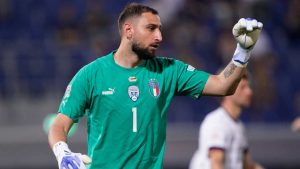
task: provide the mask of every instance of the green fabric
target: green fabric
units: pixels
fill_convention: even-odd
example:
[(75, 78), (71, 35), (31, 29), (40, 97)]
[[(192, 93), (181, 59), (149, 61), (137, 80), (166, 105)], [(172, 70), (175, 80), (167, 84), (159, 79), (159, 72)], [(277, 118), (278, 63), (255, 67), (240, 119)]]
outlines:
[[(193, 69), (189, 65), (177, 60), (168, 58), (158, 57), (151, 60), (147, 60), (140, 66), (136, 68), (126, 69), (114, 63), (113, 52), (98, 59), (82, 68), (74, 77), (68, 86), (58, 111), (68, 116), (76, 122), (83, 116), (87, 115), (88, 149), (88, 153), (92, 158), (93, 161), (89, 169), (159, 169), (163, 168), (163, 159), (165, 147), (166, 135), (166, 115), (167, 109), (174, 95), (188, 95), (198, 99), (210, 74)], [(136, 114), (136, 133), (134, 130), (134, 111)], [(129, 98), (137, 93), (140, 94), (136, 97)]]

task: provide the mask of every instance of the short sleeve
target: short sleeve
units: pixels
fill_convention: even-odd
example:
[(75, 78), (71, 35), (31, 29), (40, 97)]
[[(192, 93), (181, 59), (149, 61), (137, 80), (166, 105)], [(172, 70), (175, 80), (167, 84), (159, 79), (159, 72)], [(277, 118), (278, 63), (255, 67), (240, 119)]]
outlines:
[(208, 124), (204, 127), (203, 127), (201, 132), (204, 134), (201, 136), (205, 138), (203, 138), (207, 144), (208, 149), (214, 148), (218, 148), (225, 149), (227, 148), (227, 143), (228, 137), (226, 129), (227, 128), (222, 126), (222, 125), (214, 123), (209, 123), (211, 124)]
[(178, 77), (177, 82), (176, 95), (186, 95), (191, 96), (194, 98), (199, 98), (200, 94), (201, 95), (209, 76), (209, 73), (203, 72), (205, 71), (200, 71), (194, 68), (193, 66), (189, 65), (177, 60), (176, 63), (175, 61), (177, 68), (178, 66), (177, 73)]
[(67, 87), (63, 98), (60, 104), (59, 109), (58, 111), (63, 114), (67, 115), (69, 117), (76, 123), (78, 122), (79, 118), (83, 116), (85, 112), (87, 106), (88, 100), (87, 102), (88, 90), (88, 80), (86, 70), (85, 68), (82, 68), (73, 78)]

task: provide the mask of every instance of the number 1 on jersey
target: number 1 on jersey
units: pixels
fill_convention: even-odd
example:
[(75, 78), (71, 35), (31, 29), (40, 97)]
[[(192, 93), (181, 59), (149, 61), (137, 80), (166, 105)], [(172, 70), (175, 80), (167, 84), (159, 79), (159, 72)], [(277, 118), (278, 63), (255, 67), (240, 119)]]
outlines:
[(132, 108), (133, 118), (133, 129), (132, 127), (133, 132), (137, 132), (137, 108), (135, 107)]

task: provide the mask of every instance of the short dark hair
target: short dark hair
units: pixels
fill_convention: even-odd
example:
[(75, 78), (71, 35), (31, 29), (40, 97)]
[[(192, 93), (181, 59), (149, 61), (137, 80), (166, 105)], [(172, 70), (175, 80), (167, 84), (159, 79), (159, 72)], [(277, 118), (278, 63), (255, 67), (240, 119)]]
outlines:
[(141, 16), (143, 13), (150, 12), (153, 14), (158, 15), (158, 11), (148, 6), (143, 5), (138, 3), (128, 3), (120, 14), (118, 20), (118, 25), (120, 33), (121, 31), (123, 23), (124, 25), (125, 20), (131, 17), (137, 16)]

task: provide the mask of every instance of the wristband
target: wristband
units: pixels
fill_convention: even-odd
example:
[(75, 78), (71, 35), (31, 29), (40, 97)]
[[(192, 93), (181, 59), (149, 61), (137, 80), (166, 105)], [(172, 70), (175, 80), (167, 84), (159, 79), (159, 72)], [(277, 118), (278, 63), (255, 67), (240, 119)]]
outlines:
[(248, 63), (250, 56), (250, 50), (245, 49), (243, 48), (238, 44), (237, 43), (237, 47), (234, 53), (232, 60), (235, 65), (239, 67), (246, 67)]
[(68, 147), (67, 143), (63, 142), (64, 141), (60, 141), (56, 143), (55, 143), (53, 147), (53, 151), (57, 159), (58, 159), (58, 156), (59, 158), (62, 154), (71, 153), (71, 151)]

